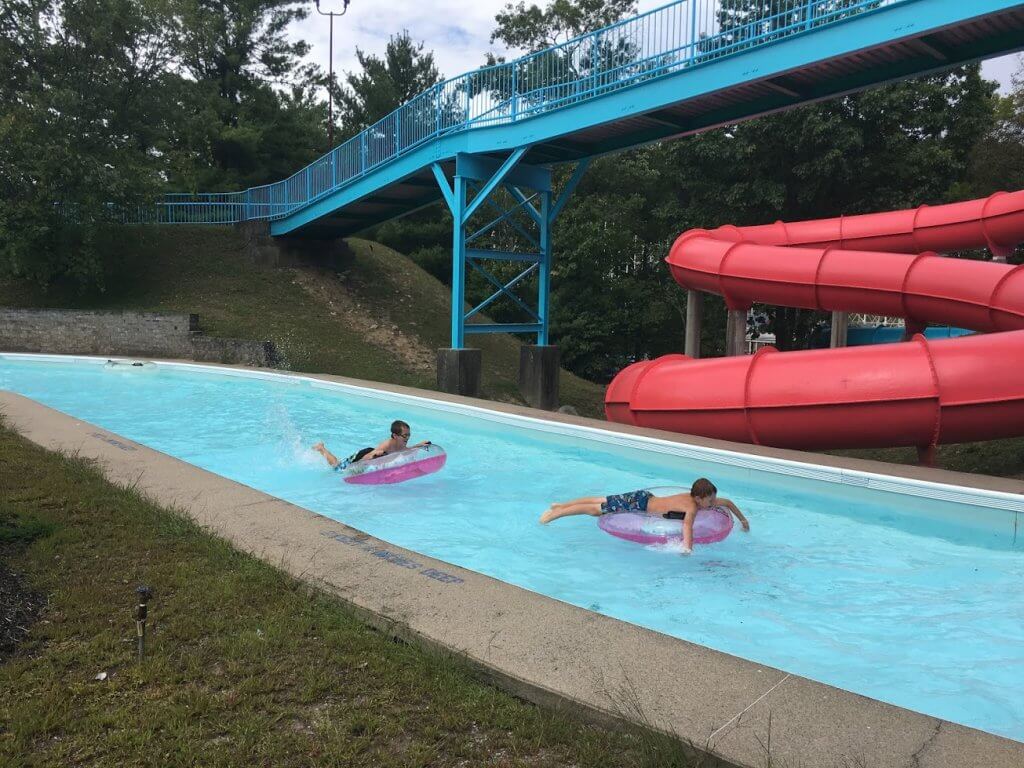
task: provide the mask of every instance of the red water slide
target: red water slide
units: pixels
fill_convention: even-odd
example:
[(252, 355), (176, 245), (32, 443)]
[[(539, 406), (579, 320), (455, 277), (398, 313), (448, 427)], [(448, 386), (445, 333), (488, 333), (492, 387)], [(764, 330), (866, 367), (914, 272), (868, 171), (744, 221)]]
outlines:
[(935, 445), (1024, 435), (1024, 269), (1000, 263), (946, 258), (934, 252), (986, 247), (1003, 257), (1024, 240), (1024, 194), (1023, 190), (955, 204), (814, 221), (687, 231), (676, 240), (667, 259), (674, 278), (684, 288), (721, 294), (731, 309), (746, 310), (756, 301), (775, 305), (904, 317), (911, 329), (938, 322), (984, 332), (961, 338), (930, 341), (919, 335), (904, 343), (779, 354), (774, 348), (762, 348), (755, 355), (696, 360), (680, 354), (639, 362), (622, 370), (606, 389), (606, 415), (612, 421), (743, 442), (801, 449), (908, 446), (930, 451)]

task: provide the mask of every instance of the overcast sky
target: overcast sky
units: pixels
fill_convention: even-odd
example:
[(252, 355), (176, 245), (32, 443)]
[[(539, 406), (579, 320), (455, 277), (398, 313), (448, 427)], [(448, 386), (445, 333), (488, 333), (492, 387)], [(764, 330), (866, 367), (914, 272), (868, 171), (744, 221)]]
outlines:
[[(381, 55), (390, 36), (406, 28), (415, 40), (424, 42), (426, 48), (433, 51), (440, 70), (447, 78), (481, 66), (487, 51), (504, 52), (500, 47), (490, 43), (490, 35), (495, 26), (495, 14), (507, 4), (507, 0), (351, 0), (346, 16), (334, 19), (334, 67), (338, 73), (356, 69), (355, 48)], [(308, 60), (319, 64), (327, 72), (329, 19), (313, 11), (308, 19), (295, 25), (292, 34), (305, 40), (313, 46)], [(1011, 76), (1021, 65), (1020, 55), (987, 61), (983, 66), (984, 75), (1000, 82), (1004, 93), (1009, 86)], [(664, 5), (667, 0), (639, 0), (640, 11), (645, 11)], [(341, 11), (343, 0), (321, 0), (322, 9)], [(537, 4), (546, 5), (545, 0), (540, 0)]]

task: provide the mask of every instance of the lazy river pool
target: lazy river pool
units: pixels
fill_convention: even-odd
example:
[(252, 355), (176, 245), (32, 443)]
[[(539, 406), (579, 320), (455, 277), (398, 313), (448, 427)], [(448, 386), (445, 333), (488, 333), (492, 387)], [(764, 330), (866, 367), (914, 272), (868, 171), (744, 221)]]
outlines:
[[(1024, 741), (1024, 603), (1019, 588), (1024, 581), (1024, 499), (1011, 495), (916, 482), (672, 443), (307, 378), (165, 363), (136, 368), (105, 365), (102, 359), (0, 354), (0, 386), (208, 470), (320, 513), (395, 544), (590, 610), (920, 712)], [(697, 476), (709, 476), (748, 516), (752, 527), (684, 558), (671, 548), (647, 548), (605, 535), (591, 517), (566, 518), (542, 527), (536, 519), (551, 501), (658, 486), (687, 485)], [(383, 439), (395, 417), (412, 424), (412, 442), (428, 438), (448, 450), (447, 466), (439, 473), (395, 486), (346, 485), (309, 446), (322, 439), (338, 456)]]

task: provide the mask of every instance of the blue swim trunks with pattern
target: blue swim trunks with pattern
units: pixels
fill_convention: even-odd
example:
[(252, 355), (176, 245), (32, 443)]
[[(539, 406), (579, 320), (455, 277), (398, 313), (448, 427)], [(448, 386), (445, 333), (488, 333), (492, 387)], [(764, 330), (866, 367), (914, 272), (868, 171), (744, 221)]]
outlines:
[(642, 490), (639, 490), (618, 495), (609, 495), (601, 505), (601, 513), (604, 514), (624, 512), (646, 512), (649, 500), (653, 495), (650, 491)]
[(352, 464), (364, 458), (368, 454), (372, 452), (374, 448), (367, 447), (356, 452), (350, 456), (338, 462), (333, 468), (334, 471), (341, 471), (347, 469)]

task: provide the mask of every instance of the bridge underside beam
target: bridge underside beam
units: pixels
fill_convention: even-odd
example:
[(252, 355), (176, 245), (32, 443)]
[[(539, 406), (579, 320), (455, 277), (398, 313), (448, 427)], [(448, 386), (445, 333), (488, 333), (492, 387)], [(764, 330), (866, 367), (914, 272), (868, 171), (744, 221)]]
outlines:
[(356, 212), (352, 206), (330, 215), (322, 217), (301, 231), (301, 237), (336, 239), (341, 236), (348, 236), (377, 225), (409, 215), (438, 202), (441, 197), (435, 184), (428, 188), (421, 188), (419, 196), (398, 198), (372, 197), (366, 199), (367, 207)]
[(591, 156), (599, 156), (672, 137), (697, 133), (707, 129), (744, 121), (754, 116), (763, 115), (860, 91), (878, 83), (937, 73), (996, 52), (1019, 49), (1022, 45), (1018, 31), (1014, 30), (1000, 34), (993, 34), (957, 51), (955, 60), (950, 60), (951, 55), (941, 44), (925, 36), (914, 41), (915, 48), (921, 52), (919, 56), (904, 58), (885, 67), (868, 69), (817, 83), (810, 87), (796, 86), (782, 74), (760, 81), (772, 94), (726, 107), (706, 111), (692, 117), (673, 115), (672, 109), (662, 109), (644, 115), (654, 126), (642, 131), (636, 131), (588, 145)]

